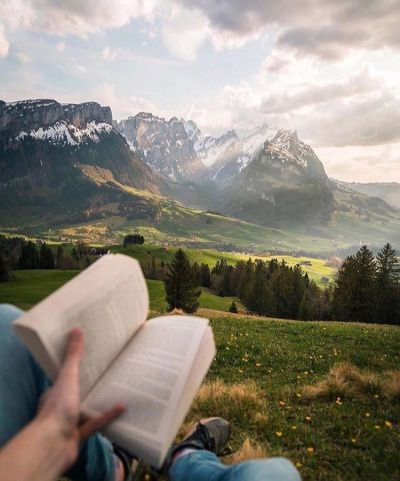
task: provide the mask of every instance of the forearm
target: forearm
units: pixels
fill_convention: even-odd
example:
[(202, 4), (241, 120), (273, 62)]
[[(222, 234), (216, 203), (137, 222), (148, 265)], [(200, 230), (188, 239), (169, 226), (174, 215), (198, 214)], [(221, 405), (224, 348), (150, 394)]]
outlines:
[(56, 419), (50, 418), (36, 418), (2, 448), (0, 452), (0, 478), (9, 481), (53, 481), (64, 472), (77, 455), (76, 446), (69, 437), (69, 433), (63, 432), (63, 427)]

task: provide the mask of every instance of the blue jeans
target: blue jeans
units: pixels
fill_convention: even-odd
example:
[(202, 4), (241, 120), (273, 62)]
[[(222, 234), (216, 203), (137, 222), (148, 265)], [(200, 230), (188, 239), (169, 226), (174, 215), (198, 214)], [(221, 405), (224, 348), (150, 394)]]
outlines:
[[(12, 321), (21, 315), (22, 311), (13, 306), (2, 304), (0, 308), (0, 448), (35, 417), (40, 398), (49, 387), (50, 383), (45, 374), (24, 346), (14, 334), (11, 327)], [(290, 461), (283, 458), (274, 458), (250, 461), (231, 466), (223, 465), (215, 454), (205, 451), (195, 451), (179, 458), (170, 469), (169, 474), (172, 481), (300, 481), (300, 476)], [(65, 475), (75, 481), (113, 481), (115, 471), (115, 460), (110, 441), (98, 434), (91, 437), (82, 445), (75, 465)], [(24, 453), (20, 453), (23, 460)]]
[(214, 453), (207, 451), (202, 451), (198, 450), (182, 456), (175, 461), (168, 472), (172, 481), (301, 481), (298, 471), (290, 461), (281, 457), (277, 457), (266, 459), (252, 460), (232, 465), (224, 465)]

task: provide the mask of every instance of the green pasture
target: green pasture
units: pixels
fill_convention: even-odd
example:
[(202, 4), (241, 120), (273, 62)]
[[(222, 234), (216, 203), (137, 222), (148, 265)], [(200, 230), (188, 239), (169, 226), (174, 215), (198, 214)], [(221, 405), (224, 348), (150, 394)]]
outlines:
[[(80, 272), (76, 270), (54, 270), (26, 270), (14, 271), (11, 282), (0, 283), (0, 303), (9, 303), (14, 304), (23, 309), (28, 309), (47, 296)], [(235, 300), (240, 308), (240, 304), (236, 298), (228, 297), (223, 298), (216, 295), (208, 289), (203, 289), (200, 299), (200, 307), (224, 311), (228, 311), (232, 300)], [(150, 299), (150, 309), (154, 311), (161, 312), (166, 311), (165, 293), (163, 281), (147, 280)]]
[[(233, 423), (232, 447), (238, 451), (246, 438), (266, 456), (287, 456), (298, 466), (304, 481), (397, 481), (400, 477), (400, 350), (400, 328), (396, 327), (334, 322), (310, 322), (223, 317), (211, 320), (217, 344), (217, 355), (207, 379), (215, 389), (194, 404), (190, 418), (215, 415), (224, 416)], [(332, 375), (327, 389), (320, 398), (307, 398), (304, 389), (325, 380), (333, 367), (337, 379)], [(340, 372), (340, 365), (346, 363)]]

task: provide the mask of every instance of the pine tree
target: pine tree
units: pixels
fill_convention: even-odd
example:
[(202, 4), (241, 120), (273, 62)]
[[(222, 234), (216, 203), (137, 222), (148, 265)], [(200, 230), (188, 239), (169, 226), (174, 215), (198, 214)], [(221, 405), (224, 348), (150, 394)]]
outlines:
[(201, 286), (209, 288), (211, 284), (211, 274), (210, 269), (208, 264), (202, 263), (200, 267), (200, 275), (201, 279), (200, 284)]
[(175, 254), (173, 261), (168, 266), (169, 271), (165, 279), (166, 299), (170, 310), (177, 308), (190, 313), (195, 312), (199, 306), (198, 298), (199, 298), (201, 291), (195, 281), (191, 267), (187, 256), (181, 248)]
[(64, 250), (62, 246), (58, 246), (57, 248), (56, 259), (56, 267), (59, 269), (63, 268), (63, 264)]
[(0, 255), (0, 282), (7, 282), (9, 279), (9, 270), (7, 265), (2, 255)]
[(46, 245), (48, 244), (44, 243), (41, 246), (39, 256), (39, 268), (44, 269), (54, 269), (55, 265), (54, 256), (51, 248)]
[(303, 297), (300, 304), (298, 314), (298, 319), (303, 320), (313, 320), (315, 319), (314, 315), (314, 311), (311, 299), (310, 293), (308, 289), (307, 288), (304, 292)]
[(19, 259), (18, 265), (19, 269), (35, 269), (39, 268), (39, 256), (38, 251), (36, 245), (32, 241), (28, 241), (22, 246), (21, 253)]
[(233, 302), (231, 303), (229, 308), (229, 312), (234, 313), (238, 313), (238, 310), (237, 305), (235, 301), (231, 301)]
[(377, 301), (376, 305), (377, 313), (377, 322), (390, 323), (399, 322), (398, 318), (400, 303), (398, 285), (398, 275), (397, 271), (398, 263), (396, 252), (388, 242), (381, 250), (378, 254), (376, 260), (377, 267), (376, 282), (376, 297)]
[(350, 256), (346, 258), (338, 272), (333, 295), (333, 302), (334, 312), (337, 317), (342, 320), (349, 320), (365, 322), (374, 322), (376, 315), (376, 304), (375, 287), (376, 267), (374, 258), (372, 253), (365, 244), (360, 249), (355, 256)]

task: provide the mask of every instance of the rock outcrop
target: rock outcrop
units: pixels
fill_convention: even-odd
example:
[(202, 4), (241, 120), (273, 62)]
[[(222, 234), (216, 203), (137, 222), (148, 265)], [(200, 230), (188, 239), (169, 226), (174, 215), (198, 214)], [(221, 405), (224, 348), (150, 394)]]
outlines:
[(0, 130), (6, 129), (13, 133), (18, 133), (22, 131), (28, 131), (40, 128), (45, 128), (59, 122), (65, 122), (79, 128), (85, 127), (89, 122), (104, 123), (112, 124), (112, 115), (110, 107), (103, 107), (97, 103), (93, 102), (87, 102), (80, 104), (62, 104), (54, 100), (48, 99), (40, 99), (38, 100), (27, 100), (8, 103), (0, 100)]
[(204, 168), (203, 164), (196, 153), (193, 139), (189, 137), (183, 122), (174, 117), (169, 120), (155, 116), (150, 113), (141, 112), (118, 123), (117, 128), (126, 138), (132, 150), (163, 177), (169, 180), (193, 180)]

